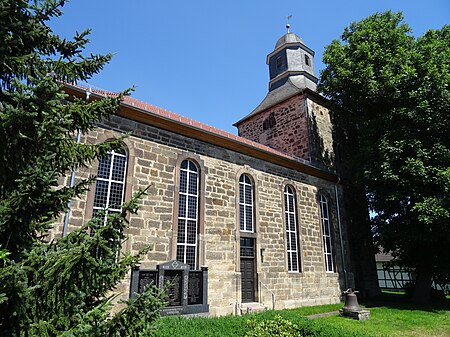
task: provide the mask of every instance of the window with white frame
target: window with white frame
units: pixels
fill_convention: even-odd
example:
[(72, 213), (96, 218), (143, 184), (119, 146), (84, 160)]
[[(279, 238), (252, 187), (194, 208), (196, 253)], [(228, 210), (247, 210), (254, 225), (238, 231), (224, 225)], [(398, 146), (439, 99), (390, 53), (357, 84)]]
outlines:
[(332, 243), (330, 226), (329, 211), (329, 207), (327, 198), (323, 195), (320, 195), (320, 203), (321, 219), (323, 239), (324, 256), (325, 264), (325, 268), (327, 272), (334, 272), (333, 256), (332, 247)]
[(199, 203), (199, 170), (196, 164), (190, 160), (185, 160), (181, 162), (180, 173), (179, 201), (178, 216), (177, 258), (178, 261), (188, 264), (191, 269), (195, 269), (197, 262), (197, 239), (198, 225)]
[(250, 177), (245, 174), (241, 174), (239, 181), (239, 191), (240, 225), (240, 230), (247, 232), (254, 232), (254, 185)]
[(99, 163), (97, 175), (93, 209), (93, 218), (103, 209), (105, 212), (105, 221), (108, 213), (117, 213), (121, 212), (121, 206), (124, 200), (125, 187), (127, 164), (127, 152), (123, 149), (122, 149), (112, 151), (99, 159)]
[(288, 271), (291, 272), (299, 272), (299, 256), (298, 239), (297, 222), (297, 218), (296, 207), (297, 209), (295, 190), (290, 186), (286, 185), (284, 189), (284, 209), (285, 215), (286, 237), (286, 247), (287, 251)]

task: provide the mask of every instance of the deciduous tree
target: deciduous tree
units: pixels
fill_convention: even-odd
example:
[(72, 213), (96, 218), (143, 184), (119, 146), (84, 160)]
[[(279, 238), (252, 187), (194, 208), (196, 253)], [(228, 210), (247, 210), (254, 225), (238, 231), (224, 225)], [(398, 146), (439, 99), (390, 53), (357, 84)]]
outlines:
[(324, 56), (326, 68), (322, 73), (319, 89), (337, 106), (335, 116), (337, 124), (355, 137), (357, 151), (353, 158), (360, 182), (365, 186), (370, 207), (375, 215), (373, 219), (375, 239), (386, 250), (392, 252), (397, 261), (415, 270), (417, 277), (415, 284), (414, 299), (418, 302), (429, 301), (432, 276), (444, 283), (449, 281), (450, 271), (450, 192), (450, 25), (438, 30), (430, 30), (418, 39), (413, 36), (401, 13), (388, 12), (373, 15), (346, 28), (340, 39), (332, 42), (326, 49)]

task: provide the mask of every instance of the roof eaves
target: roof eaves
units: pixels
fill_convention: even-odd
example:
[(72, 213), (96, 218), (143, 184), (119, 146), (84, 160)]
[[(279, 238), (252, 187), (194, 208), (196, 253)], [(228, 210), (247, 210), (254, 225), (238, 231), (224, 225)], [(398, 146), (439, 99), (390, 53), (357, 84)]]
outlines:
[[(329, 171), (312, 166), (305, 160), (301, 158), (297, 158), (256, 142), (250, 140), (224, 131), (217, 128), (188, 118), (172, 112), (141, 101), (125, 95), (125, 99), (121, 103), (122, 108), (118, 113), (120, 116), (172, 131), (181, 134), (186, 134), (186, 131), (190, 131), (189, 136), (197, 139), (264, 160), (324, 179), (333, 182), (337, 182), (338, 178), (336, 174)], [(98, 99), (117, 96), (117, 93), (104, 92), (100, 93), (81, 87), (74, 85), (64, 85), (80, 94), (84, 94), (90, 91), (90, 96)]]

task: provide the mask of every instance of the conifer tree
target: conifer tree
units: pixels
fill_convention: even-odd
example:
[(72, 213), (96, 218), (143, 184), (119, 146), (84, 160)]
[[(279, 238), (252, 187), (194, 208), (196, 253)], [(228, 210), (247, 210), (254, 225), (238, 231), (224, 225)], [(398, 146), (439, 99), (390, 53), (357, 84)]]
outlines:
[(81, 181), (73, 187), (60, 187), (57, 180), (73, 168), (81, 168), (120, 146), (120, 140), (93, 145), (77, 144), (75, 136), (77, 132), (88, 133), (94, 124), (117, 110), (123, 95), (92, 102), (68, 97), (64, 92), (62, 83), (73, 83), (87, 80), (100, 71), (111, 58), (111, 54), (103, 55), (84, 55), (83, 51), (88, 41), (89, 30), (76, 34), (72, 40), (61, 39), (48, 25), (49, 20), (61, 15), (65, 0), (0, 0), (0, 252), (0, 336), (126, 336), (149, 335), (163, 303), (163, 294), (151, 288), (128, 303), (122, 311), (112, 314), (109, 293), (138, 261), (140, 256), (120, 253), (121, 243), (126, 239), (122, 231), (126, 225), (126, 213), (137, 211), (138, 200), (145, 191), (140, 192), (124, 205), (122, 214), (108, 214), (107, 221), (95, 217), (81, 228), (54, 242), (46, 242), (46, 237), (53, 224), (65, 209), (69, 200), (84, 193), (92, 181)]

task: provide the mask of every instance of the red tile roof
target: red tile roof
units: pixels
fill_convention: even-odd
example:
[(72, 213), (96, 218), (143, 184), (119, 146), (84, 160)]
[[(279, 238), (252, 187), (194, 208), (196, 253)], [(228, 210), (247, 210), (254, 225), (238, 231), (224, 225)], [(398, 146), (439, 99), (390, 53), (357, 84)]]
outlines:
[[(172, 121), (222, 138), (233, 142), (243, 144), (277, 156), (291, 160), (310, 167), (315, 167), (306, 160), (279, 151), (272, 148), (250, 140), (224, 131), (215, 127), (206, 124), (186, 117), (176, 113), (139, 100), (130, 96), (124, 96), (121, 106), (130, 107), (143, 111), (148, 114), (156, 115), (164, 119)], [(84, 87), (79, 85), (65, 84), (65, 86), (80, 90), (85, 93), (89, 92), (92, 94), (105, 97), (117, 97), (119, 93), (112, 92), (99, 89), (93, 89)], [(336, 177), (333, 173), (325, 171), (316, 167), (315, 169), (323, 172), (328, 175)]]

